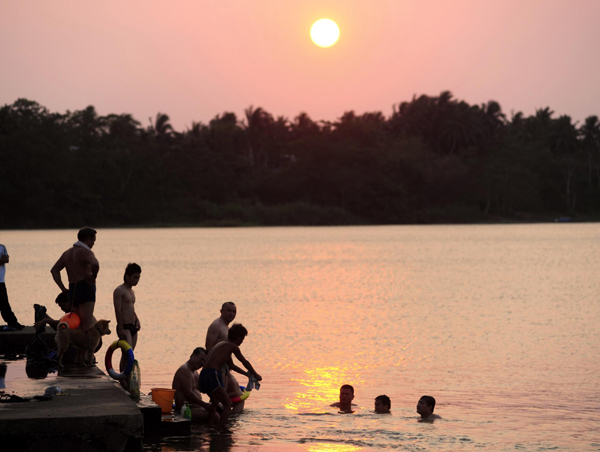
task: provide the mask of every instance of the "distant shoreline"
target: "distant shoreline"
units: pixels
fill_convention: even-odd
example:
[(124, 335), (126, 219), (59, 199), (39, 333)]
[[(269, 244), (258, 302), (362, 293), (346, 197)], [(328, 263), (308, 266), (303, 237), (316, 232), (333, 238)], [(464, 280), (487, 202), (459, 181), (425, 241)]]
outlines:
[[(445, 222), (413, 223), (381, 224), (369, 223), (319, 224), (305, 224), (301, 223), (295, 224), (260, 224), (230, 220), (220, 221), (208, 221), (197, 223), (190, 223), (186, 222), (180, 223), (155, 223), (119, 225), (112, 224), (104, 225), (92, 225), (97, 228), (110, 229), (164, 229), (187, 228), (215, 228), (219, 229), (250, 228), (315, 227), (360, 227), (383, 226), (460, 226), (493, 225), (514, 225), (541, 224), (600, 223), (600, 218), (574, 218), (556, 217), (553, 219), (539, 218), (531, 219), (527, 221), (521, 221), (509, 218), (499, 218), (476, 222)], [(77, 229), (83, 225), (73, 225), (73, 226), (39, 228), (24, 227), (0, 228), (1, 231), (54, 230)]]

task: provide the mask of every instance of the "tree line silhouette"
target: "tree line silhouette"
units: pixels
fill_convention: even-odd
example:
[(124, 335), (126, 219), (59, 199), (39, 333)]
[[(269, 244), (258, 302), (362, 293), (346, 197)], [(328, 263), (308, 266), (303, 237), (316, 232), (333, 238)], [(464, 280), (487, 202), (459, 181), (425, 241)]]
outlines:
[(22, 99), (0, 108), (0, 183), (1, 205), (0, 228), (47, 228), (97, 226), (232, 225), (294, 225), (463, 223), (509, 221), (544, 221), (567, 216), (580, 219), (596, 219), (600, 213), (600, 122), (597, 116), (590, 116), (580, 125), (565, 115), (558, 117), (547, 107), (528, 117), (516, 112), (508, 119), (496, 101), (474, 106), (454, 98), (449, 91), (436, 96), (422, 95), (396, 105), (388, 118), (380, 112), (357, 114), (350, 110), (334, 122), (314, 121), (303, 112), (292, 120), (274, 116), (261, 108), (248, 108), (243, 119), (227, 111), (205, 124), (194, 122), (185, 132), (174, 131), (167, 114), (158, 113), (145, 128), (129, 114), (99, 116), (93, 107), (63, 114), (50, 112), (34, 101)]

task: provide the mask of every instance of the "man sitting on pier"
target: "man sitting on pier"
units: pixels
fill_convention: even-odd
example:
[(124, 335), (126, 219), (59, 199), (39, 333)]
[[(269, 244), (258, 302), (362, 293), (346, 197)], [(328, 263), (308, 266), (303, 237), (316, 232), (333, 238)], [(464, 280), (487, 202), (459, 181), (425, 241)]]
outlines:
[[(199, 376), (197, 371), (203, 366), (206, 360), (207, 354), (205, 349), (201, 347), (197, 347), (192, 353), (188, 361), (179, 367), (174, 376), (171, 388), (176, 390), (175, 397), (175, 403), (176, 411), (179, 411), (186, 401), (191, 406), (192, 422), (207, 422), (209, 414), (208, 411), (210, 404), (202, 400), (201, 393), (198, 388), (198, 380)], [(219, 415), (214, 413), (213, 421), (219, 422)]]

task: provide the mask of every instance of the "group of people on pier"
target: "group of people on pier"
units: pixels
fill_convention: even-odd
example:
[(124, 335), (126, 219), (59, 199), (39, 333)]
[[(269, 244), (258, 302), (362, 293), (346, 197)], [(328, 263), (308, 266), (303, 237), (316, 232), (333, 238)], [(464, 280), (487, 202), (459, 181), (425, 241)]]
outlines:
[[(175, 390), (175, 407), (178, 411), (186, 402), (191, 407), (191, 421), (206, 421), (220, 432), (229, 432), (226, 425), (230, 413), (242, 412), (245, 402), (241, 399), (242, 391), (232, 371), (245, 375), (258, 386), (262, 378), (240, 352), (240, 346), (249, 332), (240, 324), (229, 325), (236, 318), (237, 308), (233, 302), (227, 302), (222, 305), (219, 317), (212, 322), (208, 328), (204, 347), (195, 348), (187, 362), (181, 365), (174, 374), (171, 388)], [(96, 240), (96, 231), (88, 226), (78, 230), (77, 241), (61, 255), (51, 269), (52, 277), (61, 291), (55, 302), (65, 314), (72, 312), (78, 315), (81, 329), (93, 328), (95, 324), (94, 310), (96, 298), (96, 280), (100, 267), (92, 249)], [(125, 270), (123, 283), (113, 290), (113, 299), (119, 340), (124, 340), (135, 350), (141, 323), (135, 311), (135, 294), (133, 288), (139, 283), (142, 269), (138, 264), (130, 263)], [(5, 246), (0, 245), (0, 306), (2, 315), (11, 330), (18, 330), (23, 328), (12, 312), (8, 300), (4, 278), (4, 265), (10, 261)], [(331, 405), (343, 413), (353, 413), (354, 388), (350, 385), (343, 385), (340, 389), (339, 401)], [(435, 399), (430, 396), (422, 396), (418, 403), (417, 410), (422, 420), (431, 421), (441, 418), (434, 413)], [(390, 413), (391, 401), (387, 395), (380, 395), (375, 400), (375, 412), (381, 414)], [(34, 324), (37, 329), (47, 324), (56, 330), (60, 321), (46, 315)], [(63, 283), (61, 273), (65, 269), (68, 280), (68, 287)], [(234, 364), (232, 355), (244, 365), (245, 370)], [(124, 355), (119, 366), (122, 372), (126, 365)], [(209, 395), (210, 403), (205, 402), (202, 398), (202, 393)]]

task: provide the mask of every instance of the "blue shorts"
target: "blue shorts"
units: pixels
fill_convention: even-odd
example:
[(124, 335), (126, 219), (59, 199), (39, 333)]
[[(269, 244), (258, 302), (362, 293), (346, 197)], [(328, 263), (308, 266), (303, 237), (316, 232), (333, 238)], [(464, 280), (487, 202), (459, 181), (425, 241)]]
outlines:
[(76, 283), (69, 283), (69, 294), (68, 292), (69, 301), (71, 301), (73, 307), (77, 307), (82, 304), (89, 302), (95, 302), (96, 298), (96, 284), (89, 285), (84, 279)]
[(215, 369), (203, 368), (201, 371), (199, 378), (199, 390), (204, 393), (209, 395), (220, 387), (224, 388), (223, 378), (221, 372)]

